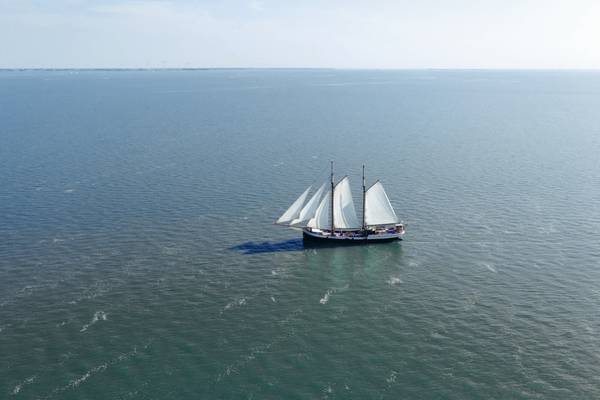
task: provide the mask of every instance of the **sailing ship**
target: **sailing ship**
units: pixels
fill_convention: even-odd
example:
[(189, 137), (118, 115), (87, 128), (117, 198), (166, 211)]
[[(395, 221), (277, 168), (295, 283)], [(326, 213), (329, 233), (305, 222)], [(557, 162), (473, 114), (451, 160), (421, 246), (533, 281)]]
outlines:
[(303, 240), (345, 244), (402, 240), (405, 231), (404, 224), (400, 222), (379, 179), (367, 189), (365, 178), (365, 166), (362, 167), (362, 221), (358, 220), (350, 187), (349, 177), (345, 176), (338, 183), (334, 182), (333, 162), (331, 162), (331, 169), (330, 182), (323, 183), (307, 202), (312, 185), (302, 193), (275, 223), (303, 230)]

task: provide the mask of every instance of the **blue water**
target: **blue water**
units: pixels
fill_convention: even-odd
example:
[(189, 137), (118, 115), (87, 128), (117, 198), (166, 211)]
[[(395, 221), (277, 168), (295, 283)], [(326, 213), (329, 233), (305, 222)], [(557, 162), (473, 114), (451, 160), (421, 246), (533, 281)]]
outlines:
[[(600, 72), (486, 71), (203, 70), (198, 71), (0, 71), (0, 399), (235, 399), (316, 398), (341, 399), (456, 398), (564, 399), (600, 398)], [(330, 161), (335, 159), (338, 178), (348, 173), (359, 200), (360, 166), (366, 162), (369, 183), (380, 178), (408, 232), (403, 242), (343, 248), (304, 248), (298, 232), (271, 224), (308, 185), (326, 180)]]

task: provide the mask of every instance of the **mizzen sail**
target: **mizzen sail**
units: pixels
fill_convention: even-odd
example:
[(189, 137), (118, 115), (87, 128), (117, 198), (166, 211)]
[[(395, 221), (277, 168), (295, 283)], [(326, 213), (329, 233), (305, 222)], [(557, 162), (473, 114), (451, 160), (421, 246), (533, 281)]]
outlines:
[(365, 196), (365, 224), (368, 226), (376, 225), (397, 224), (398, 219), (394, 210), (384, 189), (382, 184), (378, 181), (367, 190)]

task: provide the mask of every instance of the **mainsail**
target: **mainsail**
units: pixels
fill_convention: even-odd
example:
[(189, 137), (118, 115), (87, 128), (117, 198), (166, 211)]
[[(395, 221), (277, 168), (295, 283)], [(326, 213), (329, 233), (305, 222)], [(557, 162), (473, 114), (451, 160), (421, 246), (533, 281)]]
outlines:
[(314, 217), (309, 220), (307, 226), (311, 228), (324, 229), (331, 229), (331, 191), (328, 191), (321, 201), (315, 213)]
[(322, 185), (301, 210), (299, 213), (298, 217), (290, 222), (290, 225), (294, 225), (310, 220), (314, 216), (319, 205), (319, 201), (321, 198), (326, 187), (327, 183), (323, 183)]
[(386, 193), (381, 183), (378, 181), (366, 191), (365, 200), (365, 225), (369, 226), (376, 225), (394, 224), (398, 222), (398, 219)]
[(334, 221), (335, 229), (343, 230), (356, 229), (360, 229), (360, 224), (357, 217), (348, 178), (344, 177), (334, 188)]
[(312, 186), (309, 186), (298, 198), (275, 223), (280, 224), (285, 224), (289, 223), (294, 220), (298, 217), (310, 190)]

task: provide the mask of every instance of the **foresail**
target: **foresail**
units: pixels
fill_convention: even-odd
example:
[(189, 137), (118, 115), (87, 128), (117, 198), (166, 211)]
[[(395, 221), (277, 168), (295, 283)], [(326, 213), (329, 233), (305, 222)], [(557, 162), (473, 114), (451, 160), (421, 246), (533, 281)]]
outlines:
[(360, 224), (356, 214), (349, 182), (349, 178), (345, 177), (334, 187), (334, 221), (335, 229), (345, 230), (350, 229), (356, 229), (360, 228)]
[(328, 191), (321, 201), (315, 213), (314, 217), (310, 219), (307, 225), (308, 227), (320, 229), (331, 229), (331, 191)]
[(365, 197), (365, 224), (369, 226), (376, 225), (396, 224), (399, 221), (386, 193), (381, 182), (377, 182), (367, 190)]
[(276, 222), (278, 224), (287, 224), (298, 217), (304, 203), (312, 186), (308, 186), (310, 187), (306, 189)]
[(323, 184), (311, 198), (301, 210), (297, 218), (291, 221), (289, 225), (296, 225), (300, 223), (305, 222), (313, 218), (319, 205), (319, 201), (324, 193), (327, 183), (323, 183)]

